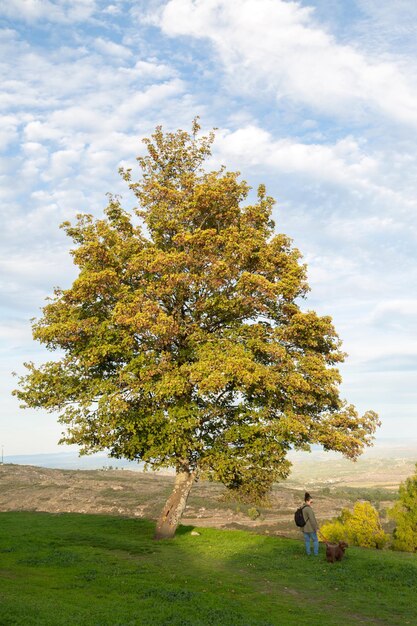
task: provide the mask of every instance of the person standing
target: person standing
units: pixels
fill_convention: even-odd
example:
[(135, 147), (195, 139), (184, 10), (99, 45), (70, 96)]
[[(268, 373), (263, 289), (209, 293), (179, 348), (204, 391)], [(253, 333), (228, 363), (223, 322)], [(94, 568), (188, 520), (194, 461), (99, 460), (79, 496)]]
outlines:
[(302, 509), (305, 524), (302, 529), (304, 534), (305, 546), (307, 555), (311, 555), (311, 539), (313, 542), (313, 551), (315, 556), (318, 556), (319, 547), (319, 543), (317, 534), (318, 530), (318, 524), (312, 506), (313, 500), (310, 494), (306, 491), (304, 499), (305, 504)]

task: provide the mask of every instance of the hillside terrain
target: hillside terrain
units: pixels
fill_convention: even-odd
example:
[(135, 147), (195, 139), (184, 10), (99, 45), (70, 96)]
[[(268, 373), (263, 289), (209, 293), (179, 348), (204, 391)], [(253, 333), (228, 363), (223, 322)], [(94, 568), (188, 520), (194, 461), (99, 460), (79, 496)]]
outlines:
[[(306, 488), (314, 494), (316, 515), (321, 523), (337, 515), (343, 507), (351, 506), (356, 500), (369, 499), (379, 510), (385, 527), (389, 530), (389, 523), (385, 517), (385, 511), (395, 498), (399, 483), (414, 472), (414, 458), (366, 458), (354, 463), (325, 456), (301, 461), (295, 457), (292, 475), (288, 480), (274, 487), (268, 507), (249, 507), (231, 500), (223, 486), (205, 481), (198, 481), (193, 488), (183, 520), (184, 524), (221, 528), (236, 528), (253, 530), (259, 533), (298, 537), (301, 533), (294, 527), (293, 514), (303, 497)], [(11, 464), (0, 465), (0, 511), (42, 511), (51, 513), (66, 512), (111, 514), (151, 519), (156, 518), (172, 487), (174, 477), (168, 474), (134, 471), (122, 469), (82, 470), (63, 470)]]

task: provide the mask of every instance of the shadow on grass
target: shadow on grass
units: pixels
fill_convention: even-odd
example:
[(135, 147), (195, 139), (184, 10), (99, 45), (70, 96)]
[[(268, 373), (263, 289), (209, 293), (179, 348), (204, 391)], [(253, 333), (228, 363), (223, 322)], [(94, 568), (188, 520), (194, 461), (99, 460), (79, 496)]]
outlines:
[(180, 526), (174, 540), (153, 541), (154, 524), (141, 519), (76, 514), (2, 513), (0, 517), (0, 565), (2, 608), (0, 624), (10, 626), (66, 626), (70, 623), (86, 626), (288, 626), (304, 624), (326, 626), (361, 623), (387, 625), (417, 623), (414, 590), (417, 583), (417, 561), (399, 555), (349, 549), (345, 561), (333, 565), (325, 563), (323, 551), (318, 559), (306, 558), (302, 541), (256, 535), (242, 531), (224, 531), (198, 527), (199, 535), (192, 535), (195, 526)]
[[(221, 531), (198, 527), (201, 536), (191, 537), (189, 532), (181, 532), (178, 536), (178, 543), (187, 543), (186, 553), (192, 557), (192, 568), (203, 581), (214, 571), (218, 572), (217, 595), (225, 594), (226, 606), (234, 611), (238, 610), (234, 624), (256, 623), (280, 625), (305, 624), (330, 625), (339, 626), (343, 623), (384, 625), (417, 624), (417, 605), (413, 594), (417, 584), (417, 556), (369, 549), (350, 548), (342, 562), (332, 564), (326, 563), (324, 545), (320, 546), (319, 557), (305, 555), (304, 541), (250, 534), (243, 531)], [(238, 604), (232, 604), (231, 600), (239, 600)]]
[(196, 527), (193, 525), (180, 525), (177, 529), (176, 533), (176, 537), (190, 534), (191, 532), (195, 530)]

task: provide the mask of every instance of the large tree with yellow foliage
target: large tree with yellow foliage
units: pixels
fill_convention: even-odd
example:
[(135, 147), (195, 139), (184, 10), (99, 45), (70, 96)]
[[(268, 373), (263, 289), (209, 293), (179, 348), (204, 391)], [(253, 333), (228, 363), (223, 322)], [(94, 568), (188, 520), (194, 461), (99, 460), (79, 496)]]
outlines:
[(287, 476), (291, 466), (286, 456), (290, 448), (307, 449), (313, 443), (355, 459), (370, 442), (379, 420), (372, 410), (362, 415), (339, 398), (340, 375), (336, 365), (345, 359), (330, 317), (299, 309), (307, 290), (306, 269), (287, 235), (275, 233), (271, 213), (274, 201), (260, 184), (255, 202), (246, 204), (250, 188), (237, 174), (224, 168), (209, 172), (203, 167), (215, 135), (200, 137), (197, 119), (191, 132), (164, 133), (159, 126), (147, 141), (147, 156), (137, 158), (140, 174), (137, 180), (131, 169), (120, 172), (138, 200), (138, 208), (129, 213), (122, 208), (120, 198), (110, 197), (103, 220), (80, 214), (75, 224), (62, 225), (74, 242), (73, 258), (80, 272), (70, 289), (57, 289), (33, 327), (34, 338), (58, 353), (57, 358), (38, 367), (29, 363), (16, 393), (25, 406), (59, 411), (59, 420), (65, 427), (62, 443), (78, 444), (85, 454), (105, 450), (113, 457), (141, 461), (156, 469), (169, 466), (176, 469), (176, 483), (157, 523), (156, 538), (173, 536), (194, 480), (199, 476), (217, 480), (248, 498), (265, 496), (273, 482)]

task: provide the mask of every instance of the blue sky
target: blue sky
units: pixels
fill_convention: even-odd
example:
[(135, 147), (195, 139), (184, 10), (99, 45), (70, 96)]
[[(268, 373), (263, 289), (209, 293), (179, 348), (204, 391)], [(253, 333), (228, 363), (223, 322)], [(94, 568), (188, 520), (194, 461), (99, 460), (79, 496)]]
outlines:
[(319, 0), (291, 2), (280, 0), (114, 0), (11, 0), (0, 2), (1, 90), (0, 159), (2, 227), (0, 233), (1, 316), (0, 321), (0, 443), (8, 454), (55, 452), (61, 429), (53, 415), (20, 409), (10, 394), (16, 382), (10, 371), (22, 372), (22, 361), (42, 362), (51, 356), (32, 341), (29, 319), (36, 316), (54, 286), (69, 287), (75, 275), (65, 238), (58, 225), (81, 211), (101, 215), (107, 191), (123, 194), (126, 208), (134, 203), (117, 173), (120, 165), (132, 165), (143, 148), (141, 142), (160, 123), (167, 129), (188, 128), (193, 117), (200, 114), (203, 128), (219, 128), (211, 163), (238, 169), (253, 186), (263, 181), (277, 201), (274, 217), (277, 229), (290, 235), (308, 263), (311, 292), (306, 306), (332, 316), (349, 357), (343, 367), (343, 395), (362, 411), (371, 408), (379, 412), (383, 423), (378, 436), (417, 438), (417, 218), (416, 140), (417, 136), (417, 5), (414, 0)]

